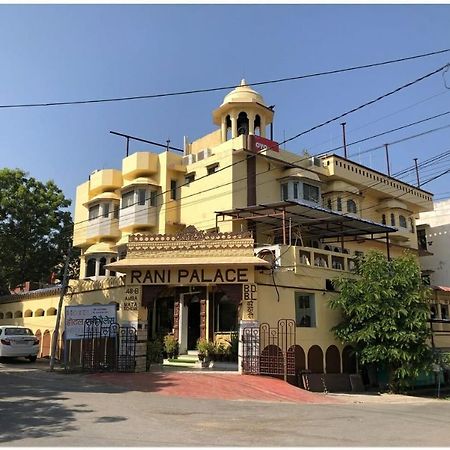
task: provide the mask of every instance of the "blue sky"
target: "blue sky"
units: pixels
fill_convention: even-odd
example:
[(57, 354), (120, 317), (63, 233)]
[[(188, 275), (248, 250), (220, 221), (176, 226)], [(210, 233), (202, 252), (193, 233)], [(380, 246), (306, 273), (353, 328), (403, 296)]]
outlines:
[[(242, 77), (253, 82), (393, 59), (450, 47), (450, 5), (353, 5), (0, 5), (0, 104), (30, 103), (139, 95), (238, 84)], [(184, 134), (192, 140), (214, 130), (211, 113), (222, 101), (226, 91), (187, 96), (90, 105), (19, 109), (0, 109), (0, 167), (22, 168), (40, 180), (53, 179), (70, 199), (74, 199), (76, 186), (86, 180), (92, 170), (104, 168), (120, 168), (125, 149), (123, 140), (108, 133), (113, 130), (160, 142), (170, 138), (172, 145), (182, 147)], [(281, 141), (434, 70), (450, 61), (450, 52), (418, 60), (350, 73), (257, 87), (268, 105), (275, 104), (275, 139)], [(372, 106), (347, 117), (347, 143), (355, 140), (450, 110), (450, 90), (445, 88), (442, 76), (438, 74)], [(450, 149), (450, 128), (390, 146), (392, 173), (411, 166), (415, 157), (420, 161)], [(342, 144), (339, 120), (290, 143), (287, 148), (300, 154), (303, 149), (318, 153)], [(438, 127), (450, 124), (450, 115), (349, 148), (350, 154)], [(378, 150), (352, 159), (380, 170), (385, 171), (384, 150)], [(426, 186), (437, 198), (450, 196), (449, 174)], [(449, 158), (422, 173), (425, 180), (450, 167)], [(130, 150), (156, 150), (149, 146), (133, 143)], [(404, 180), (415, 183), (415, 175)], [(450, 70), (445, 77), (450, 87)]]

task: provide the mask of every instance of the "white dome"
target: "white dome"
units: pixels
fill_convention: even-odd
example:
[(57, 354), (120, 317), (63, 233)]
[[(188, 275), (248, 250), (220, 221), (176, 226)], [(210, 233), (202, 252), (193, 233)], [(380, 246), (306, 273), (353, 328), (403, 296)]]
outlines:
[(240, 85), (233, 90), (225, 96), (223, 101), (222, 106), (228, 103), (259, 103), (265, 105), (263, 98), (259, 93), (254, 90), (247, 84), (245, 79), (242, 79)]

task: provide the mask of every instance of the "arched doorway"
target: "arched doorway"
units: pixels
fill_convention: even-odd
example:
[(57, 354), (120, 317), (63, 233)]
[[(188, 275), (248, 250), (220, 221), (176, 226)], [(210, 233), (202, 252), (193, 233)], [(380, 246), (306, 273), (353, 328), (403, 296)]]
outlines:
[(309, 349), (308, 354), (308, 370), (309, 370), (313, 373), (322, 373), (324, 372), (323, 361), (323, 352), (321, 348), (317, 345), (314, 345)]
[(37, 356), (40, 357), (41, 357), (42, 339), (42, 334), (40, 330), (41, 329), (38, 329), (35, 334), (36, 337), (39, 341), (39, 351)]
[(51, 341), (51, 335), (49, 330), (45, 330), (42, 340), (41, 353), (41, 357), (49, 357), (50, 355)]
[(349, 373), (353, 374), (356, 373), (357, 369), (356, 360), (356, 355), (354, 350), (352, 346), (346, 346), (343, 350), (342, 354), (343, 372), (345, 373)]
[(336, 374), (341, 372), (340, 363), (340, 354), (338, 348), (334, 345), (330, 345), (332, 346), (329, 346), (326, 352), (325, 358), (326, 362), (326, 373), (332, 373)]

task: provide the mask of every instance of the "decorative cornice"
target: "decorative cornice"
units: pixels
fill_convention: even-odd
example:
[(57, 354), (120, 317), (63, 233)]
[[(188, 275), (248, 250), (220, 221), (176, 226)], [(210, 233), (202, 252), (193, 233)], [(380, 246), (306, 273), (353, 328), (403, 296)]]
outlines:
[(150, 258), (167, 257), (169, 253), (174, 256), (208, 256), (212, 251), (216, 254), (238, 256), (253, 255), (254, 240), (250, 231), (237, 233), (229, 232), (206, 232), (196, 230), (192, 225), (181, 232), (176, 234), (133, 234), (129, 236), (128, 251), (128, 258), (140, 258), (145, 257)]

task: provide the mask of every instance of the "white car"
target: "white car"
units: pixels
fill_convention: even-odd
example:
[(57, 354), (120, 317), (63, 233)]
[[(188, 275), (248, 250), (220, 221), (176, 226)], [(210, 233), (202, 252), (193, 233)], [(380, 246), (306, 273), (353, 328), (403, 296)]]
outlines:
[(7, 325), (5, 326), (0, 326), (0, 357), (24, 357), (28, 359), (32, 362), (36, 361), (39, 350), (39, 340), (34, 335), (31, 329), (20, 326)]

